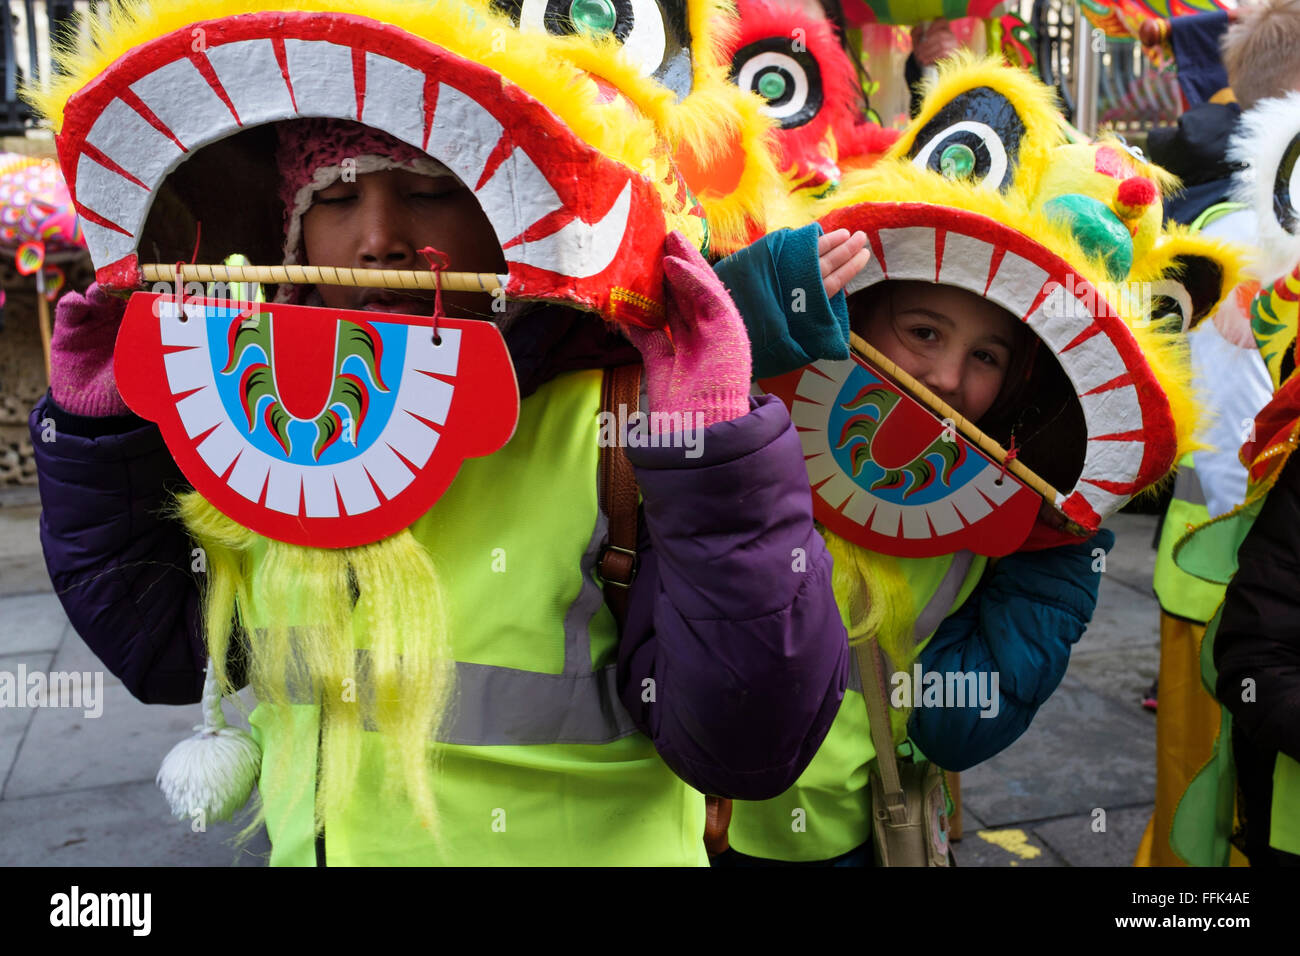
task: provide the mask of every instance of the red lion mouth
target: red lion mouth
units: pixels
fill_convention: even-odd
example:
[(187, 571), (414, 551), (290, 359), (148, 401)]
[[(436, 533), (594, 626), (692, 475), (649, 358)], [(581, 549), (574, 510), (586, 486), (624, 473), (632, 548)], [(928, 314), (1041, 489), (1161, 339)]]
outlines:
[[(650, 179), (583, 141), (541, 102), (491, 69), (396, 28), (354, 15), (269, 12), (210, 21), (171, 33), (131, 51), (68, 101), (59, 142), (60, 160), (84, 220), (86, 237), (101, 283), (116, 288), (136, 287), (140, 239), (154, 196), (171, 171), (204, 146), (252, 126), (297, 117), (328, 117), (364, 123), (421, 149), (450, 168), (472, 190), (490, 222), (508, 265), (506, 295), (519, 298), (558, 299), (636, 324), (654, 325), (662, 295), (662, 275), (657, 266), (666, 229), (662, 195)], [(625, 116), (630, 106), (619, 98), (601, 108)], [(671, 163), (655, 163), (674, 179)], [(237, 184), (213, 184), (214, 189), (237, 189)]]
[(828, 232), (838, 228), (866, 231), (873, 254), (870, 263), (844, 290), (851, 295), (888, 279), (916, 280), (958, 286), (997, 303), (1026, 323), (1052, 352), (1076, 392), (1086, 426), (1087, 437), (1080, 474), (1073, 488), (1060, 488), (1056, 508), (1080, 526), (1091, 531), (1137, 491), (1159, 479), (1170, 467), (1175, 439), (1171, 411), (1139, 347), (1112, 304), (1065, 260), (1012, 228), (970, 211), (917, 203), (865, 203), (837, 210), (820, 221)]

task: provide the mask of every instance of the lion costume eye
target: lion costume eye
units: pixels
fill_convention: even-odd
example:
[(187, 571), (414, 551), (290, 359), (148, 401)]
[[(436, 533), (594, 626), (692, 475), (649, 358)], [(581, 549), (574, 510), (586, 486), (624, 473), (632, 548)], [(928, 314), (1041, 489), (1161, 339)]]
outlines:
[(545, 31), (557, 36), (584, 34), (594, 36), (614, 36), (621, 44), (625, 55), (644, 76), (652, 77), (681, 96), (688, 95), (691, 87), (691, 61), (683, 0), (553, 0), (494, 0), (494, 6), (511, 17), (522, 31)]
[(1149, 318), (1157, 322), (1174, 316), (1181, 332), (1189, 331), (1196, 314), (1190, 291), (1180, 282), (1173, 279), (1161, 279), (1151, 284), (1150, 295)]
[(761, 111), (780, 123), (782, 128), (789, 129), (805, 124), (820, 112), (823, 100), (823, 89), (819, 66), (810, 53), (792, 51), (789, 39), (784, 37), (768, 37), (750, 44), (737, 52), (732, 61), (731, 78), (742, 90), (756, 93), (766, 101)]
[(1296, 134), (1283, 153), (1275, 176), (1273, 192), (1273, 201), (1274, 213), (1280, 225), (1293, 235), (1297, 234), (1297, 212), (1300, 208), (1300, 169), (1297, 169), (1297, 161), (1300, 157), (1300, 134)]
[(1013, 180), (1021, 141), (1026, 127), (1009, 100), (992, 89), (982, 87), (964, 92), (945, 105), (916, 135), (909, 155), (916, 166), (929, 169), (950, 179), (1005, 190)]

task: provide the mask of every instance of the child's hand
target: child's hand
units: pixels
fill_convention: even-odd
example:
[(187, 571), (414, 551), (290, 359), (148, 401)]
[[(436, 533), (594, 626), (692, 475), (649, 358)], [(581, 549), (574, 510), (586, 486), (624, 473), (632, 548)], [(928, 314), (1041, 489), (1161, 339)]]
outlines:
[(676, 231), (666, 238), (664, 267), (668, 294), (668, 331), (628, 328), (624, 331), (642, 354), (645, 365), (650, 412), (682, 413), (685, 427), (695, 427), (695, 412), (702, 413), (704, 426), (741, 417), (747, 413), (751, 365), (749, 341), (743, 323), (725, 287), (696, 248)]
[(91, 285), (84, 295), (74, 291), (66, 294), (58, 302), (51, 346), (51, 394), (58, 406), (73, 414), (91, 416), (123, 415), (129, 412), (117, 389), (113, 372), (113, 355), (116, 338), (126, 307), (125, 301), (103, 292), (96, 283)]
[(942, 59), (955, 53), (961, 46), (946, 19), (941, 18), (912, 26), (911, 35), (913, 46), (913, 52), (919, 64), (923, 67), (932, 66)]
[(827, 297), (832, 299), (869, 263), (871, 254), (867, 246), (866, 234), (860, 231), (850, 234), (847, 229), (840, 229), (822, 236), (818, 240), (819, 263)]

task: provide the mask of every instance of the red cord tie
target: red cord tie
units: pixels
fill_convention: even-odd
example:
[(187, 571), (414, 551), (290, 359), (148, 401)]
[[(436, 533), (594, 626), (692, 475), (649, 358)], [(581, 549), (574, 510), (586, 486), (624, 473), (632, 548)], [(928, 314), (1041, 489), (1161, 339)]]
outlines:
[(187, 319), (184, 308), (185, 298), (185, 286), (183, 276), (183, 268), (186, 263), (182, 260), (178, 260), (175, 265), (175, 292), (174, 299), (178, 312), (178, 321), (185, 322)]
[(438, 330), (438, 319), (445, 317), (443, 312), (441, 278), (442, 272), (449, 267), (449, 257), (445, 253), (429, 245), (419, 250), (420, 254), (424, 257), (430, 269), (435, 274), (435, 297), (433, 321), (433, 341), (435, 345), (441, 345), (441, 340)]
[[(184, 309), (185, 299), (185, 286), (183, 278), (183, 268), (186, 263), (182, 259), (175, 263), (176, 284), (175, 299), (178, 310), (178, 320), (183, 323), (188, 320)], [(197, 260), (201, 238), (201, 221), (196, 221), (196, 240), (191, 259), (189, 264), (195, 264)]]
[(1015, 444), (1015, 437), (1013, 432), (1009, 439), (1008, 447), (1005, 455), (1001, 463), (999, 476), (995, 483), (1000, 486), (1004, 481), (1007, 471), (1008, 465), (1018, 457), (1018, 451)]

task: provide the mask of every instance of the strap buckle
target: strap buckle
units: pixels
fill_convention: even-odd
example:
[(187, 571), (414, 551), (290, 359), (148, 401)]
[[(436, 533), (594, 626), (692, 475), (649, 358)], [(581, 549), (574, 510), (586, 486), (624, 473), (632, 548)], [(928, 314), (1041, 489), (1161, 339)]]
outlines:
[[(630, 588), (639, 570), (639, 557), (636, 551), (606, 543), (602, 549), (595, 570), (603, 584), (624, 589)], [(615, 563), (614, 568), (608, 565), (612, 559)], [(626, 559), (614, 558), (614, 553)]]
[(902, 826), (908, 823), (908, 807), (906, 793), (901, 789), (897, 791), (886, 791), (884, 795), (886, 805), (885, 810), (893, 826)]

